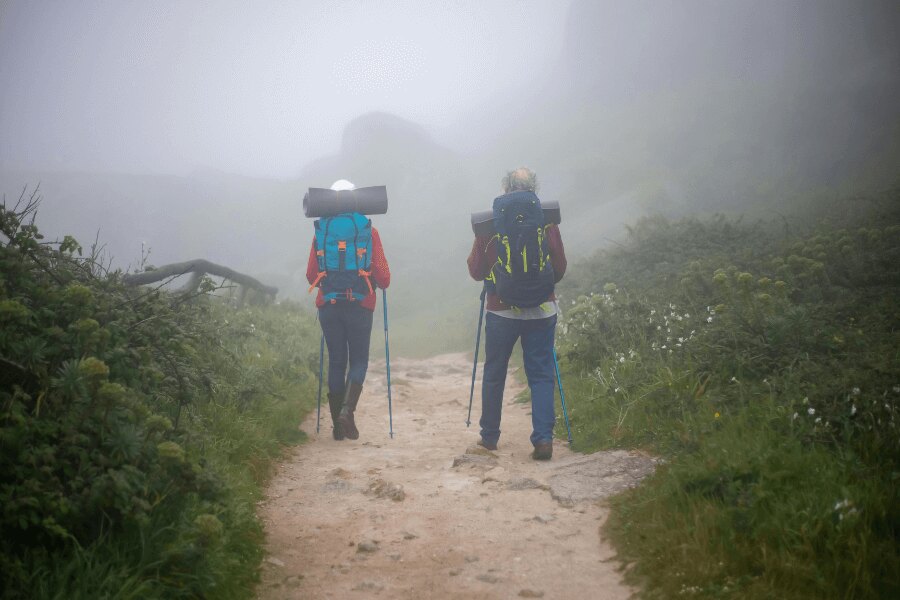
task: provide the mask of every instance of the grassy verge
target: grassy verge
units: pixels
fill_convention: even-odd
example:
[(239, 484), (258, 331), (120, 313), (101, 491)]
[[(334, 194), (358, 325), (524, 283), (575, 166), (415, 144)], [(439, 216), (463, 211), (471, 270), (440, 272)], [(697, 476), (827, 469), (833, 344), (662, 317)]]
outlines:
[(667, 461), (647, 483), (614, 499), (606, 530), (627, 563), (629, 580), (642, 585), (646, 598), (887, 598), (900, 593), (900, 492), (900, 433), (897, 428), (900, 374), (900, 215), (896, 193), (843, 207), (825, 207), (776, 223), (744, 223), (730, 219), (645, 220), (632, 229), (630, 242), (577, 266), (561, 294), (567, 306), (560, 340), (576, 446), (586, 450), (617, 446), (645, 448), (662, 455)]
[[(44, 243), (31, 218), (34, 204), (2, 211), (0, 234), (0, 473), (0, 575), (3, 598), (246, 598), (252, 596), (262, 555), (262, 528), (254, 512), (272, 464), (287, 445), (301, 441), (296, 425), (313, 404), (319, 338), (309, 315), (290, 305), (233, 309), (210, 295), (188, 296), (122, 286), (119, 273), (106, 271), (96, 256), (81, 258), (82, 248), (71, 237), (54, 244)], [(200, 288), (209, 293), (216, 285), (206, 280)]]

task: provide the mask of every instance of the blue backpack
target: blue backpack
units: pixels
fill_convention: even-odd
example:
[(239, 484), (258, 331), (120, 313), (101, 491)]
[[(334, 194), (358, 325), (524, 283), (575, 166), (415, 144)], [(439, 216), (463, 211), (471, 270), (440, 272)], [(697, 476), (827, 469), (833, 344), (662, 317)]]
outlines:
[(492, 282), (499, 298), (508, 305), (521, 308), (535, 307), (543, 304), (554, 291), (555, 277), (548, 248), (544, 216), (540, 201), (536, 194), (530, 191), (516, 191), (496, 198), (493, 203), (494, 228), (498, 242), (498, 260), (492, 267), (488, 280)]
[(344, 213), (330, 217), (325, 217), (315, 221), (315, 239), (319, 273), (310, 290), (320, 286), (325, 301), (332, 304), (358, 301), (375, 292), (370, 279), (371, 274), (372, 234), (371, 220), (358, 213)]

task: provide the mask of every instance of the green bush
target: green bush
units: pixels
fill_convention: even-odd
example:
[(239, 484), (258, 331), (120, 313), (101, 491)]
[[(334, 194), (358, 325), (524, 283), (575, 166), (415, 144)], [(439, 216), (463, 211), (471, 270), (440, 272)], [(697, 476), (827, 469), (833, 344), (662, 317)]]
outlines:
[(253, 512), (261, 486), (283, 445), (301, 439), (296, 426), (311, 402), (317, 351), (311, 318), (289, 305), (236, 309), (209, 295), (186, 296), (153, 289), (123, 287), (118, 272), (108, 273), (96, 256), (81, 258), (82, 248), (69, 236), (59, 244), (46, 244), (33, 223), (34, 204), (22, 209), (0, 211), (0, 502), (0, 576), (5, 597), (53, 598), (140, 597), (248, 597), (252, 591), (261, 554), (261, 528)]
[(560, 291), (567, 307), (561, 327), (560, 342), (576, 445), (583, 449), (617, 446), (644, 447), (665, 457), (664, 466), (644, 485), (613, 500), (608, 528), (625, 560), (635, 563), (628, 577), (644, 584), (646, 597), (835, 598), (887, 598), (898, 592), (900, 517), (900, 433), (897, 428), (900, 381), (900, 218), (895, 197), (858, 216), (851, 227), (821, 213), (813, 225), (743, 223), (721, 217), (673, 222), (648, 218), (632, 228), (629, 242), (576, 266), (574, 281)]

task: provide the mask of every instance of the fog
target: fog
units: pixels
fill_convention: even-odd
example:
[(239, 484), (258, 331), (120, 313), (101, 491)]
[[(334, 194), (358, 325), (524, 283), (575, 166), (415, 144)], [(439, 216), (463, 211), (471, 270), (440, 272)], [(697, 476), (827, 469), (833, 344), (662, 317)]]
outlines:
[[(399, 114), (437, 132), (449, 130), (464, 109), (477, 107), (486, 96), (519, 83), (523, 72), (508, 65), (525, 64), (531, 75), (548, 69), (560, 48), (566, 13), (563, 2), (510, 2), (494, 2), (184, 2), (9, 2), (3, 7), (0, 35), (0, 126), (4, 132), (0, 156), (3, 166), (69, 170), (183, 174), (207, 167), (231, 173), (265, 177), (295, 177), (305, 163), (339, 148), (343, 127), (350, 119), (374, 109)], [(540, 43), (521, 43), (538, 33)]]
[(44, 201), (39, 223), (50, 235), (72, 234), (85, 243), (98, 234), (119, 267), (137, 265), (143, 243), (155, 264), (207, 257), (282, 288), (281, 297), (305, 298), (305, 265), (313, 229), (299, 208), (304, 190), (347, 177), (358, 185), (388, 185), (390, 213), (374, 218), (395, 275), (393, 311), (411, 334), (435, 323), (452, 327), (477, 312), (478, 285), (466, 279), (465, 258), (471, 243), (468, 212), (488, 209), (506, 169), (527, 164), (539, 174), (541, 197), (560, 201), (567, 252), (577, 259), (622, 236), (623, 225), (652, 212), (674, 217), (715, 211), (763, 216), (812, 193), (855, 194), (897, 186), (900, 169), (900, 11), (894, 1), (611, 1), (575, 0), (568, 2), (261, 2), (257, 3), (139, 2), (0, 3), (0, 190), (9, 200), (40, 183)]

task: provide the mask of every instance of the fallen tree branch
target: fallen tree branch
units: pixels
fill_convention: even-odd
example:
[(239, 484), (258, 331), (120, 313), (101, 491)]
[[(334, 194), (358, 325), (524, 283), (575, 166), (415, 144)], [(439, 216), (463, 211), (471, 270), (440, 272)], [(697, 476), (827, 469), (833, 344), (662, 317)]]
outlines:
[(278, 287), (268, 286), (249, 276), (235, 271), (227, 267), (202, 259), (196, 259), (189, 261), (165, 265), (152, 270), (123, 276), (122, 281), (128, 285), (142, 285), (156, 282), (169, 277), (175, 277), (189, 273), (195, 274), (198, 280), (206, 273), (227, 279), (242, 286), (251, 288), (273, 297), (277, 295)]

